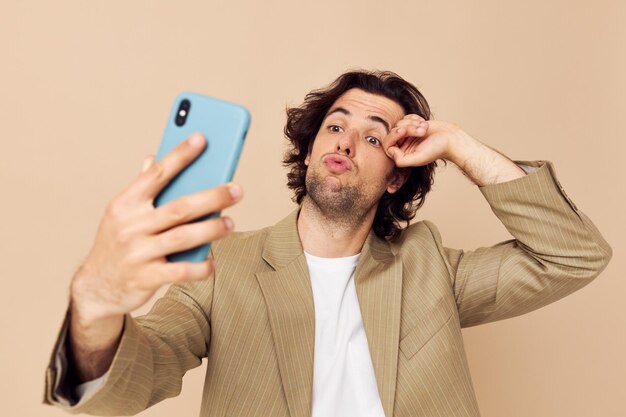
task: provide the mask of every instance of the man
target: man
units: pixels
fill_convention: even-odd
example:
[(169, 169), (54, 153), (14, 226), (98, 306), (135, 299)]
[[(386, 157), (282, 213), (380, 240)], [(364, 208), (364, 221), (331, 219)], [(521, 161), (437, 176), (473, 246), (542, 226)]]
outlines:
[[(285, 132), (293, 146), (284, 159), (291, 168), (288, 178), (300, 208), (276, 225), (256, 232), (231, 234), (233, 221), (225, 217), (192, 224), (186, 222), (241, 201), (241, 189), (231, 184), (183, 198), (155, 209), (151, 203), (160, 190), (203, 150), (204, 139), (196, 134), (159, 162), (148, 162), (141, 175), (109, 204), (88, 257), (72, 279), (70, 308), (47, 373), (46, 400), (70, 411), (100, 414), (133, 414), (180, 392), (182, 374), (208, 357), (207, 374), (200, 416), (479, 416), (462, 342), (461, 328), (520, 315), (554, 301), (587, 284), (606, 267), (612, 250), (585, 215), (566, 197), (549, 162), (515, 163), (474, 139), (455, 124), (431, 120), (427, 102), (415, 87), (390, 72), (356, 72), (345, 73), (327, 88), (309, 93), (301, 107), (289, 110)], [(430, 190), (436, 161), (441, 159), (454, 163), (479, 187), (492, 208), (516, 239), (468, 253), (444, 247), (433, 223), (419, 222), (404, 228)], [(210, 259), (201, 263), (166, 263), (165, 255), (229, 236), (213, 245)], [(129, 313), (145, 303), (162, 285), (175, 283), (146, 317), (132, 318)]]

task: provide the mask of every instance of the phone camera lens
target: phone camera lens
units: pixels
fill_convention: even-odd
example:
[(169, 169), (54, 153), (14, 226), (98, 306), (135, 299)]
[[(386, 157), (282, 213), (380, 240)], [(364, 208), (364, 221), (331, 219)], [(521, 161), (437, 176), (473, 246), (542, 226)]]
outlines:
[(175, 124), (180, 127), (184, 125), (188, 116), (191, 105), (190, 101), (188, 99), (184, 99), (180, 102), (176, 115), (175, 120)]

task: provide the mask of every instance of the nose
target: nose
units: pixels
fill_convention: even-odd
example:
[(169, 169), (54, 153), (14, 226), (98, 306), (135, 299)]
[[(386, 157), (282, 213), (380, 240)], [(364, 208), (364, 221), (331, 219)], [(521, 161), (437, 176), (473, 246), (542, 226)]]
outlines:
[(355, 155), (356, 143), (356, 132), (352, 130), (349, 130), (344, 132), (340, 137), (337, 144), (337, 153), (344, 154), (352, 159)]

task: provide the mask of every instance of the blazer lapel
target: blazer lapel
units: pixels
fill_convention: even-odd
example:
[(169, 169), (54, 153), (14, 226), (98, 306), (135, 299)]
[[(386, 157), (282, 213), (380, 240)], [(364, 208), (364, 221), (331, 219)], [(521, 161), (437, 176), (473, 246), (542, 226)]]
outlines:
[(402, 264), (400, 259), (395, 258), (388, 243), (376, 237), (371, 231), (363, 248), (355, 274), (355, 284), (363, 321), (376, 378), (379, 393), (384, 411), (386, 416), (392, 416), (395, 398), (400, 330), (402, 283)]
[(297, 221), (298, 209), (271, 229), (263, 250), (263, 258), (275, 270), (255, 274), (265, 299), (281, 377), (290, 413), (294, 417), (310, 416), (312, 408), (313, 358), (315, 329), (313, 297), (308, 269), (297, 230)]

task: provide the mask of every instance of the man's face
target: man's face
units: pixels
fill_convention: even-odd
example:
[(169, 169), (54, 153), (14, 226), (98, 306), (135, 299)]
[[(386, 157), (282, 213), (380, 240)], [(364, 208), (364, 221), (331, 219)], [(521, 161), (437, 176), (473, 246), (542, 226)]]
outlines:
[(329, 215), (363, 215), (376, 206), (385, 191), (393, 193), (399, 189), (403, 182), (400, 175), (394, 170), (394, 162), (388, 157), (383, 148), (383, 142), (389, 131), (404, 115), (402, 107), (394, 101), (382, 96), (371, 94), (359, 89), (351, 89), (338, 98), (330, 108), (314, 140), (312, 148), (305, 161), (308, 167), (306, 181), (307, 193), (318, 207)]

